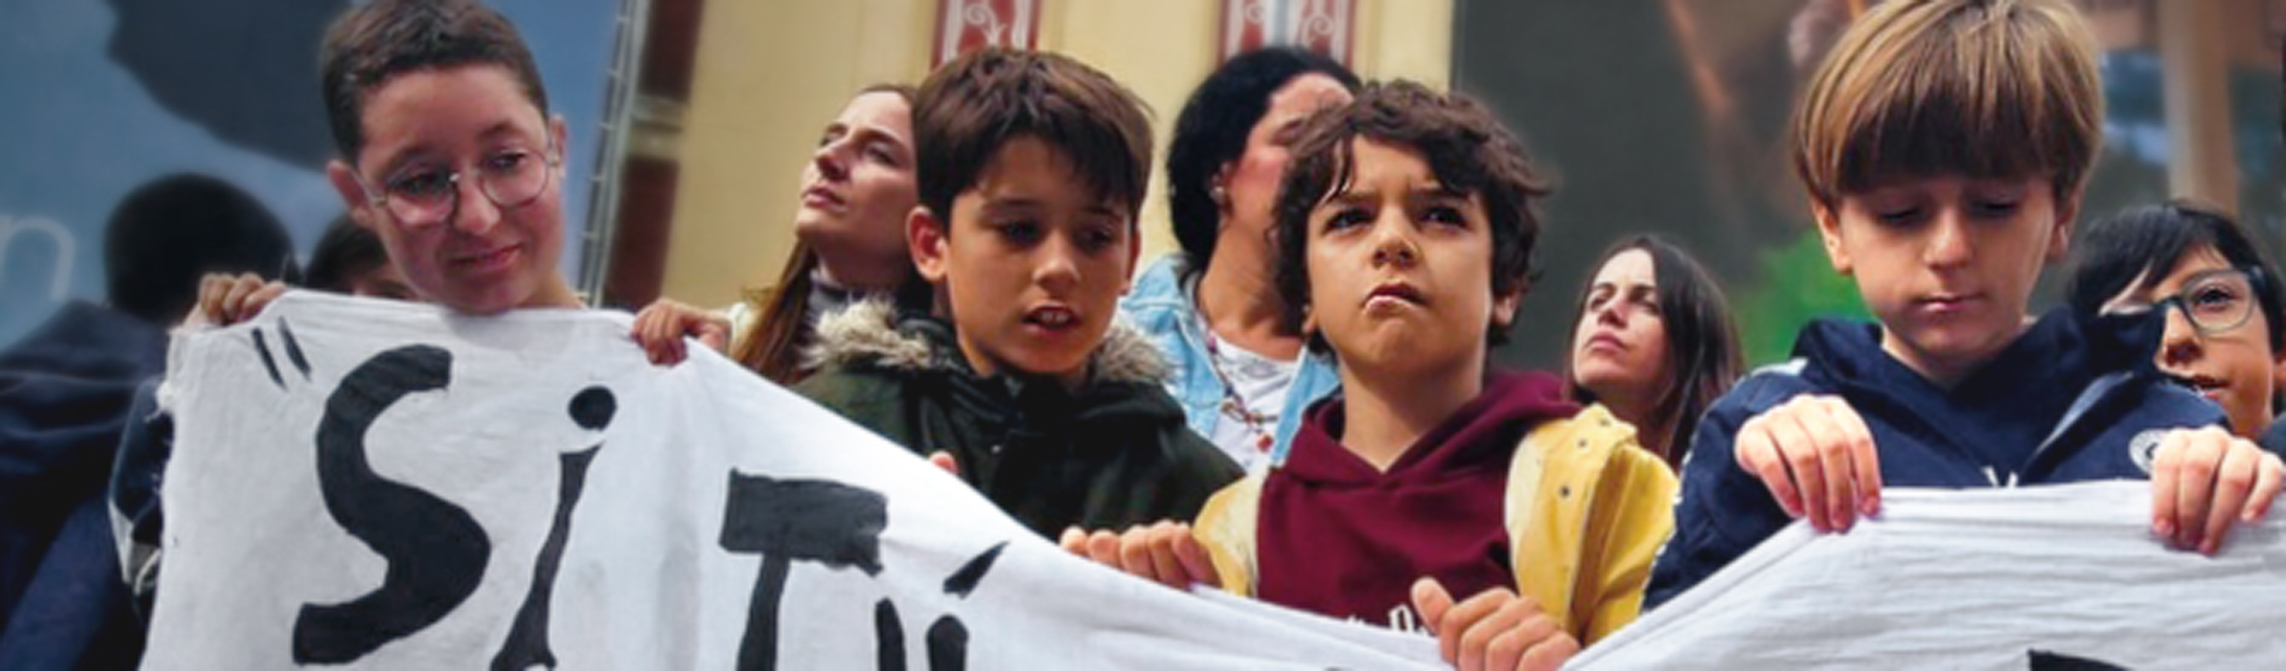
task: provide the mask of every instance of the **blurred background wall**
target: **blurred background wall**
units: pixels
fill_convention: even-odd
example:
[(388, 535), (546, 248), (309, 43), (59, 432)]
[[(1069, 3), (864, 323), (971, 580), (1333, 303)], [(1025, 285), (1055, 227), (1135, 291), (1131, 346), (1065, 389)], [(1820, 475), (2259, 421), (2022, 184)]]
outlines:
[[(697, 40), (690, 95), (674, 153), (682, 177), (674, 190), (671, 218), (642, 225), (667, 229), (657, 289), (612, 295), (612, 300), (638, 306), (657, 293), (704, 305), (729, 303), (740, 289), (773, 281), (793, 242), (790, 221), (798, 202), (799, 176), (820, 131), (855, 91), (868, 84), (893, 81), (917, 84), (929, 68), (943, 0), (777, 0), (766, 2), (707, 2)], [(1040, 0), (1035, 48), (1066, 52), (1104, 71), (1134, 90), (1152, 108), (1158, 161), (1162, 161), (1175, 118), (1190, 91), (1218, 64), (1225, 0)], [(1350, 65), (1368, 78), (1406, 77), (1442, 87), (1450, 83), (1453, 12), (1451, 0), (1355, 0)], [(1165, 211), (1163, 178), (1156, 170), (1150, 199), (1142, 215), (1146, 259), (1175, 247)]]
[[(1743, 328), (1750, 361), (1781, 359), (1800, 323), (1813, 316), (1863, 314), (1851, 285), (1831, 272), (1810, 231), (1804, 199), (1787, 166), (1782, 131), (1799, 82), (1844, 26), (1875, 0), (494, 0), (526, 31), (573, 136), (567, 271), (597, 304), (634, 309), (661, 295), (716, 306), (774, 279), (790, 247), (799, 176), (820, 130), (859, 87), (878, 82), (917, 83), (946, 49), (985, 39), (1067, 52), (1121, 79), (1154, 108), (1160, 160), (1184, 98), (1230, 49), (1233, 16), (1312, 16), (1339, 26), (1318, 42), (1369, 79), (1404, 77), (1469, 92), (1496, 108), (1558, 182), (1539, 256), (1544, 270), (1502, 360), (1553, 367), (1573, 321), (1573, 301), (1598, 252), (1627, 233), (1654, 231), (1687, 245), (1721, 277)], [(340, 206), (318, 171), (328, 150), (312, 81), (317, 33), (346, 0), (214, 0), (210, 2), (0, 0), (0, 347), (70, 298), (101, 299), (100, 232), (111, 205), (140, 180), (177, 170), (209, 172), (245, 186), (286, 221), (305, 251)], [(2281, 44), (2286, 38), (2286, 0), (2077, 0), (2099, 35), (2108, 108), (2106, 150), (2091, 181), (2082, 219), (2172, 197), (2196, 197), (2232, 210), (2286, 257), (2286, 152), (2280, 143)], [(1160, 174), (1142, 216), (1146, 259), (1173, 248)], [(168, 53), (161, 37), (184, 37), (200, 48)]]

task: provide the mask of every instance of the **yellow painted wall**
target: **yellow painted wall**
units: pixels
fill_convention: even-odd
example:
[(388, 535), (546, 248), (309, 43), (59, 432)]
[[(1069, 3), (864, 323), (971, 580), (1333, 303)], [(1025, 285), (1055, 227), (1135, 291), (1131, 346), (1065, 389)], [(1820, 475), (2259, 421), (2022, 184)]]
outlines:
[(1353, 68), (1367, 79), (1411, 78), (1440, 91), (1450, 87), (1452, 45), (1453, 3), (1449, 0), (1415, 2), (1411, 0), (1358, 0), (1357, 16), (1358, 26), (1354, 38)]
[[(707, 306), (731, 303), (740, 289), (773, 281), (793, 241), (790, 219), (795, 209), (800, 171), (819, 130), (858, 87), (878, 81), (918, 82), (928, 64), (937, 0), (714, 0), (705, 6), (693, 92), (680, 149), (682, 163), (663, 292), (670, 297)], [(1153, 109), (1159, 162), (1184, 99), (1215, 65), (1222, 0), (1043, 0), (1038, 47), (1067, 53), (1105, 71), (1135, 91)], [(1449, 84), (1452, 0), (1359, 0), (1352, 63), (1367, 78), (1409, 77), (1440, 88)], [(1175, 247), (1165, 208), (1163, 175), (1155, 171), (1151, 197), (1141, 217), (1146, 260)]]

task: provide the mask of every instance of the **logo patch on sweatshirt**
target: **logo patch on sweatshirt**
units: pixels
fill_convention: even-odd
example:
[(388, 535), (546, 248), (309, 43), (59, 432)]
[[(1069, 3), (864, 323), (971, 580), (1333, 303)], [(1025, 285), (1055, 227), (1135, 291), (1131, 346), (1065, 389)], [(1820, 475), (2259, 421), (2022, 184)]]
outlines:
[(2157, 452), (2167, 429), (2149, 429), (2138, 433), (2131, 438), (2128, 448), (2133, 463), (2147, 476), (2153, 472)]

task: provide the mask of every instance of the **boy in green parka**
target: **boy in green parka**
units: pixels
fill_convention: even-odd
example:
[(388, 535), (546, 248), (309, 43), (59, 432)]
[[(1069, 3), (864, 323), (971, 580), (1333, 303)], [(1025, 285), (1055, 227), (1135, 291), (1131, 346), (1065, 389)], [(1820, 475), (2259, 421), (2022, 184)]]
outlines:
[(943, 66), (922, 85), (913, 119), (921, 204), (906, 222), (914, 264), (937, 294), (932, 314), (899, 314), (886, 304), (864, 303), (823, 320), (811, 355), (821, 371), (795, 390), (950, 469), (1028, 527), (1049, 538), (1069, 527), (1116, 528), (1195, 516), (1209, 495), (1241, 474), (1237, 466), (1186, 426), (1181, 409), (1160, 387), (1165, 366), (1151, 343), (1115, 321), (1117, 298), (1126, 291), (1139, 250), (1135, 215), (1148, 184), (1152, 136), (1143, 106), (1132, 93), (1105, 75), (1064, 55), (983, 49)]

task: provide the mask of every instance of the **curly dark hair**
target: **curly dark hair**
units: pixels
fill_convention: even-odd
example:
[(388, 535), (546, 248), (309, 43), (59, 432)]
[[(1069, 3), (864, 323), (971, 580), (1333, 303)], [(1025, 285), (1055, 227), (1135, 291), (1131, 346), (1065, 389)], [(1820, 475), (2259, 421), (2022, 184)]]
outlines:
[[(1399, 80), (1367, 85), (1351, 104), (1322, 111), (1310, 119), (1295, 146), (1274, 207), (1276, 240), (1280, 251), (1276, 275), (1278, 290), (1287, 307), (1288, 324), (1299, 329), (1309, 304), (1309, 280), (1305, 253), (1312, 211), (1349, 186), (1354, 176), (1353, 140), (1363, 139), (1412, 149), (1422, 154), (1439, 183), (1455, 192), (1480, 197), (1493, 236), (1491, 292), (1497, 297), (1521, 296), (1537, 277), (1533, 256), (1541, 219), (1536, 203), (1551, 193), (1551, 186), (1534, 170), (1520, 141), (1486, 108), (1464, 94), (1440, 94), (1416, 82)], [(1507, 324), (1487, 324), (1488, 346), (1505, 343)], [(1330, 351), (1320, 334), (1309, 334), (1309, 348), (1322, 354)]]
[(1192, 93), (1178, 116), (1166, 159), (1167, 186), (1171, 218), (1176, 239), (1187, 258), (1186, 269), (1202, 272), (1211, 259), (1221, 226), (1220, 207), (1211, 195), (1214, 179), (1221, 170), (1244, 153), (1251, 130), (1267, 114), (1271, 96), (1291, 81), (1310, 73), (1332, 77), (1354, 93), (1362, 84), (1354, 73), (1328, 57), (1296, 47), (1272, 47), (1237, 55), (1218, 68)]

